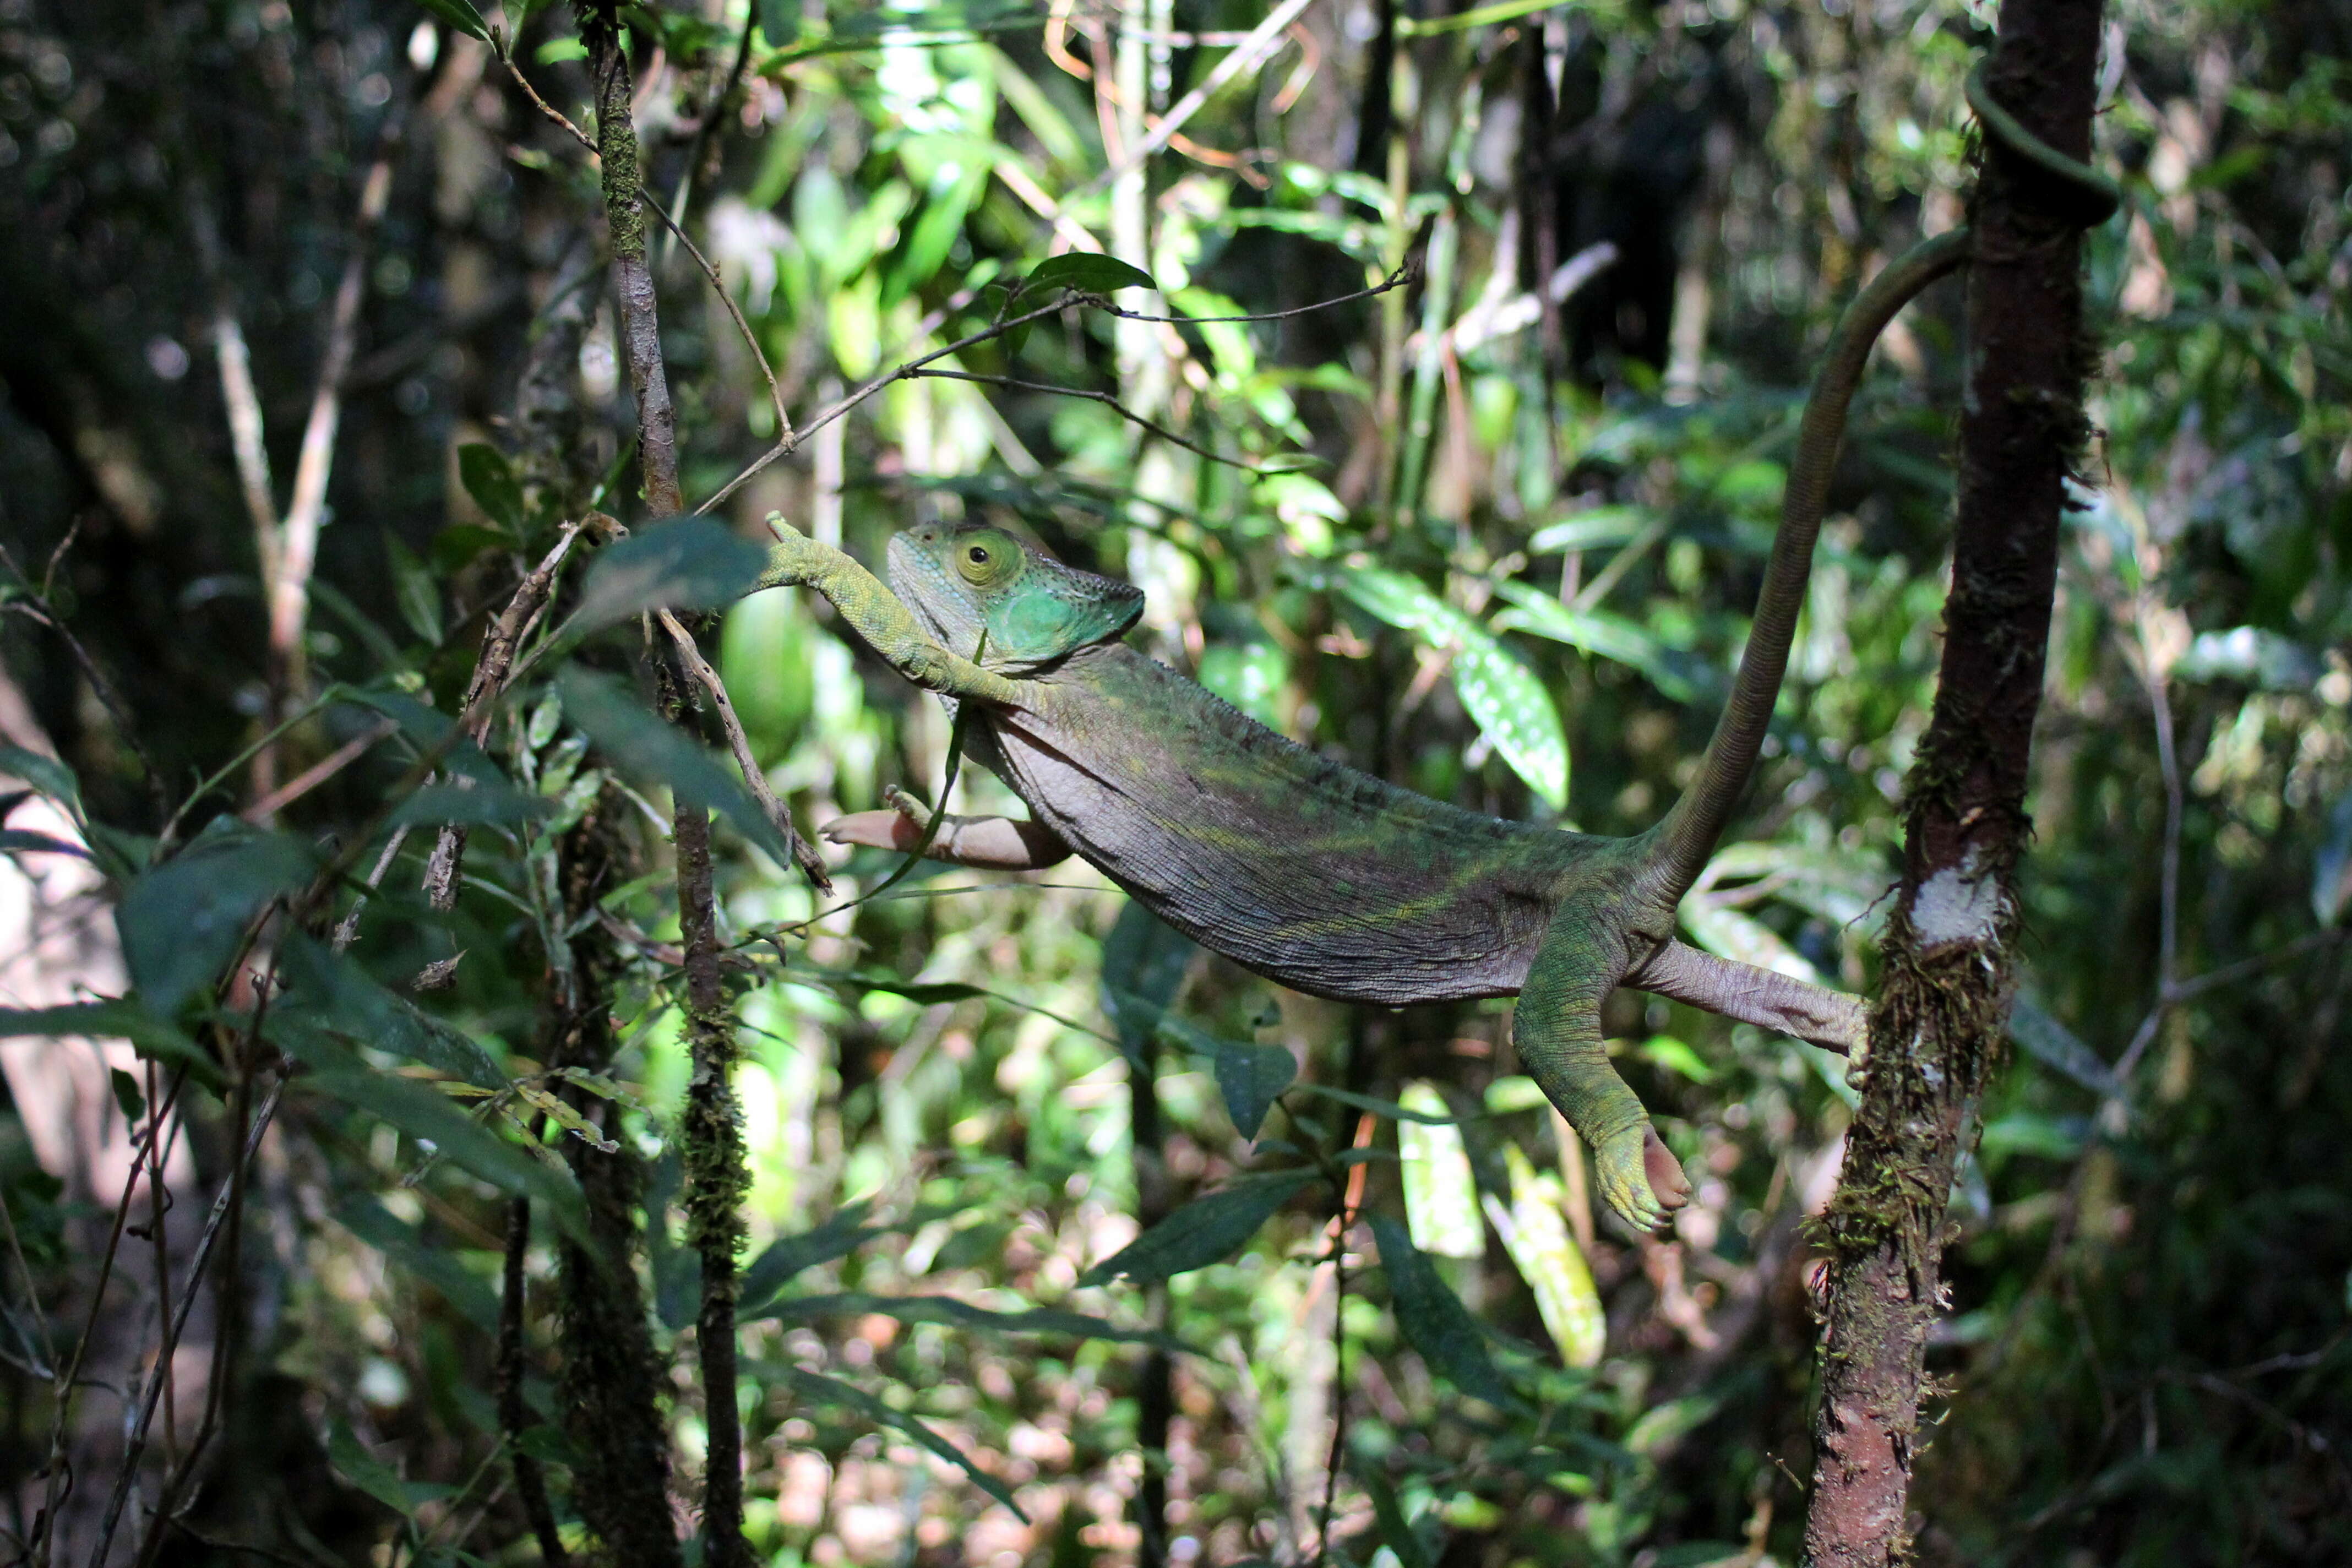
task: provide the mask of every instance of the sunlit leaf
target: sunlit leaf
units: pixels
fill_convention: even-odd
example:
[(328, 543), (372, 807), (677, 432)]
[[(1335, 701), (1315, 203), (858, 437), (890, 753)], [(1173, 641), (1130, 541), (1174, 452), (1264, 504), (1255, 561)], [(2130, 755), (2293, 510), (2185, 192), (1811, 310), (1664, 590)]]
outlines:
[(1108, 1258), (1093, 1266), (1078, 1281), (1081, 1286), (1099, 1285), (1122, 1277), (1139, 1284), (1150, 1284), (1217, 1262), (1237, 1251), (1297, 1193), (1317, 1178), (1310, 1173), (1285, 1173), (1244, 1181), (1188, 1203)]
[[(1485, 1234), (1471, 1163), (1460, 1128), (1449, 1122), (1402, 1121), (1397, 1125), (1404, 1203), (1412, 1242), (1423, 1252), (1449, 1258), (1475, 1258), (1485, 1255)], [(1403, 1109), (1433, 1117), (1450, 1116), (1450, 1108), (1435, 1086), (1422, 1080), (1405, 1085), (1399, 1102)]]
[(1587, 1369), (1598, 1365), (1605, 1346), (1606, 1322), (1590, 1269), (1564, 1221), (1565, 1195), (1558, 1177), (1537, 1173), (1523, 1151), (1515, 1143), (1505, 1145), (1504, 1152), (1512, 1187), (1508, 1209), (1490, 1196), (1486, 1201), (1490, 1214), (1514, 1263), (1536, 1298), (1540, 1317), (1569, 1366)]
[(1555, 810), (1565, 809), (1570, 759), (1557, 708), (1532, 672), (1507, 651), (1486, 628), (1411, 576), (1377, 567), (1353, 564), (1339, 571), (1332, 580), (1349, 600), (1386, 624), (1414, 633), (1431, 647), (1452, 655), (1454, 684), (1464, 707), (1507, 763)]

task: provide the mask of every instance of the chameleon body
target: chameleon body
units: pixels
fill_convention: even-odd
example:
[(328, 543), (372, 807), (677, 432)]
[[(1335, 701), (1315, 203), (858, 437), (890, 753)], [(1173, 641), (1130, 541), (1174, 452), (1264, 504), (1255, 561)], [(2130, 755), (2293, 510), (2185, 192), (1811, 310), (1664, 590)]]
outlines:
[[(1966, 257), (1960, 233), (1931, 241), (1888, 267), (1846, 312), (1823, 363), (1801, 427), (1765, 587), (1734, 690), (1693, 786), (1656, 827), (1627, 839), (1579, 835), (1488, 817), (1414, 795), (1301, 748), (1119, 641), (1143, 608), (1136, 588), (1065, 566), (996, 529), (977, 524), (919, 526), (891, 541), (888, 589), (847, 557), (781, 526), (765, 583), (814, 585), (904, 675), (953, 701), (975, 704), (966, 747), (1023, 797), (1035, 820), (943, 819), (927, 852), (965, 863), (1012, 868), (1044, 865), (1074, 849), (1176, 929), (1276, 982), (1322, 996), (1391, 1005), (1517, 994), (1513, 1033), (1522, 1064), (1593, 1149), (1602, 1196), (1627, 1221), (1649, 1228), (1687, 1199), (1688, 1184), (1604, 1052), (1600, 1005), (1622, 982), (1843, 1049), (1861, 1042), (1857, 1000), (1692, 950), (1674, 940), (1676, 906), (1707, 860), (1750, 775), (1783, 671), (1849, 399), (1875, 336), (1903, 303)], [(910, 847), (921, 840), (921, 812), (909, 805), (840, 819), (825, 834), (835, 841)]]

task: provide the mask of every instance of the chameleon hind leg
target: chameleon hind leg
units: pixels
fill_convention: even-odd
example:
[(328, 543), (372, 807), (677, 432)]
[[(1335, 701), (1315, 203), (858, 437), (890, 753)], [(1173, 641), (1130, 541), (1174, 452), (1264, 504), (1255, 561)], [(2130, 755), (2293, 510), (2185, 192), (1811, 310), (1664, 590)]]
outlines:
[(1598, 1184), (1610, 1207), (1638, 1229), (1654, 1230), (1689, 1200), (1690, 1185), (1651, 1124), (1649, 1115), (1607, 1058), (1601, 1026), (1601, 1006), (1624, 964), (1612, 959), (1608, 926), (1571, 901), (1557, 914), (1519, 994), (1513, 1026), (1514, 1042), (1522, 1065), (1594, 1152)]

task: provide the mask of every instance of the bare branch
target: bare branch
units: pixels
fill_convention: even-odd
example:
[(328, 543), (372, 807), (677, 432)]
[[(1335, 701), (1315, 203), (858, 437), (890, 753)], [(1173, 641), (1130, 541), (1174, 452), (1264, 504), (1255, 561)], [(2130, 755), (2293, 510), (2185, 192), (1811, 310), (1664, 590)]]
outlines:
[(1226, 456), (1202, 446), (1126, 407), (1114, 395), (1106, 392), (1072, 388), (1008, 377), (952, 371), (923, 369), (906, 373), (909, 378), (946, 379), (1095, 401), (1107, 405), (1130, 422), (1175, 445), (1210, 461), (1252, 473), (1280, 472), (1279, 468), (1273, 469)]
[(1311, 0), (1283, 0), (1250, 32), (1241, 45), (1225, 56), (1200, 84), (1180, 100), (1139, 142), (1126, 151), (1124, 158), (1084, 186), (1082, 194), (1091, 194), (1110, 186), (1167, 144), (1220, 89), (1244, 70), (1253, 68), (1280, 47), (1289, 26), (1306, 8)]
[(831, 878), (820, 857), (797, 831), (787, 807), (775, 796), (751, 749), (749, 738), (720, 677), (702, 654), (694, 637), (667, 608), (657, 612), (657, 617), (675, 646), (683, 665), (710, 697), (746, 785), (770, 822), (782, 835), (796, 865), (820, 891), (832, 892)]

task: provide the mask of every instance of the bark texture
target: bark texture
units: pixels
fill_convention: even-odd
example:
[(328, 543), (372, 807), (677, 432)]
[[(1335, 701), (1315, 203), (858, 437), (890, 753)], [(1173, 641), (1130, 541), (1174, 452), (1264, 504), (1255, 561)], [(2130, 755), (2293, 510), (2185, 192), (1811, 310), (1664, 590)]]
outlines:
[[(2051, 617), (2063, 481), (2086, 432), (2080, 404), (2089, 357), (2081, 322), (2081, 194), (1990, 137), (1973, 207), (1975, 244), (1967, 297), (1970, 357), (1962, 426), (1955, 563), (1937, 703), (1908, 784), (1906, 868), (1885, 940), (1884, 988), (1869, 1019), (1869, 1055), (1839, 1190), (1830, 1209), (1827, 1332), (1805, 1559), (1824, 1568), (1872, 1568), (1910, 1560), (1914, 1531), (1906, 1499), (1917, 1450), (1927, 1333), (1943, 1303), (1938, 1260), (1959, 1139), (1994, 1060), (2010, 997), (2015, 869), (2031, 826), (2023, 805)], [(2087, 157), (2100, 23), (2100, 0), (2013, 0), (2002, 8), (1990, 88), (2035, 137), (2073, 159)]]

